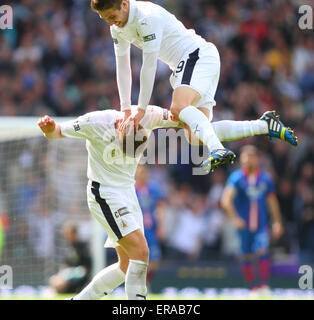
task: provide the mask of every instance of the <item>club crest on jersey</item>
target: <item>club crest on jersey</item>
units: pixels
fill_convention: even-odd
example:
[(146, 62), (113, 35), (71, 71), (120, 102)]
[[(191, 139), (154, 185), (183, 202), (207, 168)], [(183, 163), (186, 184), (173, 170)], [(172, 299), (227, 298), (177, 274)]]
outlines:
[(78, 121), (76, 121), (73, 126), (75, 131), (76, 132), (80, 130), (81, 129), (79, 124)]
[(149, 34), (151, 35), (144, 36), (143, 39), (144, 42), (148, 42), (156, 39), (156, 35), (154, 34)]
[(113, 42), (116, 44), (118, 44), (118, 40), (115, 38), (113, 38)]
[(163, 109), (163, 120), (168, 120), (169, 116), (169, 113), (167, 109)]
[(126, 229), (127, 225), (124, 220), (121, 220), (121, 224), (124, 229), (125, 227)]

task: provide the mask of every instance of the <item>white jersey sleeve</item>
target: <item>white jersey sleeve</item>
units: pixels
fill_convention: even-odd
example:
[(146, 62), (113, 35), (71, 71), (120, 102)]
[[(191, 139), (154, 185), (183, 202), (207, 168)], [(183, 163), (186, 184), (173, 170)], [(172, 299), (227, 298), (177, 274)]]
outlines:
[(131, 100), (132, 78), (132, 74), (130, 60), (130, 54), (125, 54), (127, 55), (120, 56), (116, 56), (116, 75), (119, 95), (120, 101), (121, 111), (124, 111), (130, 109), (131, 104)]
[(91, 125), (90, 116), (87, 114), (84, 115), (79, 117), (73, 120), (68, 121), (61, 123), (60, 122), (61, 134), (66, 137), (82, 138), (87, 139), (93, 136), (93, 128)]
[(140, 76), (140, 91), (138, 101), (138, 107), (145, 110), (150, 101), (153, 89), (155, 78), (157, 68), (158, 54), (159, 53), (143, 53), (143, 63)]
[(112, 27), (110, 27), (110, 30), (112, 38), (114, 43), (114, 47), (115, 55), (118, 56), (123, 56), (129, 54), (130, 54), (130, 42), (124, 39), (119, 36), (117, 31)]
[(61, 134), (66, 137), (81, 138), (89, 140), (98, 139), (98, 137), (103, 135), (103, 131), (106, 127), (106, 123), (112, 122), (116, 117), (116, 110), (107, 110), (105, 111), (97, 111), (88, 113), (78, 117), (76, 119), (60, 123)]
[(115, 54), (116, 58), (116, 74), (119, 94), (120, 100), (121, 111), (124, 111), (130, 109), (131, 103), (131, 98), (132, 76), (131, 66), (130, 59), (130, 43), (122, 38), (118, 35), (117, 31), (112, 28), (110, 28), (112, 38), (113, 38)]
[(144, 116), (140, 123), (143, 127), (147, 129), (152, 130), (159, 128), (175, 127), (179, 127), (179, 122), (171, 120), (171, 112), (167, 109), (166, 109), (156, 106), (149, 105), (147, 108)]

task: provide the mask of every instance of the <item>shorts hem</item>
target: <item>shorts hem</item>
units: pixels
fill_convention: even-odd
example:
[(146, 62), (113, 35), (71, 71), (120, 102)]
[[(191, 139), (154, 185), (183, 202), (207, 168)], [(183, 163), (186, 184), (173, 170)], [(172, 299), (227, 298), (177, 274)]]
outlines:
[(141, 230), (141, 228), (139, 227), (134, 228), (130, 229), (127, 233), (122, 236), (122, 238), (115, 240), (111, 239), (108, 235), (108, 237), (104, 245), (105, 248), (115, 248), (121, 245), (117, 242), (120, 240), (124, 238), (124, 237), (137, 230)]
[[(211, 102), (209, 101), (201, 104), (199, 104), (199, 102), (194, 106), (197, 108), (201, 108), (199, 107), (205, 108), (211, 110), (215, 105), (216, 107), (216, 102), (214, 101)], [(199, 101), (201, 101), (203, 98), (208, 96), (208, 95), (201, 93), (197, 88), (192, 85), (182, 84), (180, 84), (174, 88), (174, 90), (179, 87), (187, 87), (191, 88), (197, 92), (201, 97)]]

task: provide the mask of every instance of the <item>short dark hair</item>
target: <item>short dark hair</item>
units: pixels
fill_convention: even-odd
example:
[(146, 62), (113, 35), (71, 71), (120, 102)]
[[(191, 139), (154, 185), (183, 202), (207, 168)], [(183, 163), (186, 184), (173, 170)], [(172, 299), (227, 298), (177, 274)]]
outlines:
[(97, 11), (101, 11), (113, 8), (118, 10), (121, 8), (121, 4), (123, 0), (91, 0), (91, 6), (92, 10)]

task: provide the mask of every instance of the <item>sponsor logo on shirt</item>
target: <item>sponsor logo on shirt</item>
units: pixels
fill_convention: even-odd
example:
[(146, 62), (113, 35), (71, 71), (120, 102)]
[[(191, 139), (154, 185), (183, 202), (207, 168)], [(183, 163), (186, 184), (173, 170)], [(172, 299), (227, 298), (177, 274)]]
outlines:
[(154, 34), (149, 34), (151, 35), (144, 36), (143, 39), (144, 42), (148, 42), (156, 39), (156, 35)]

